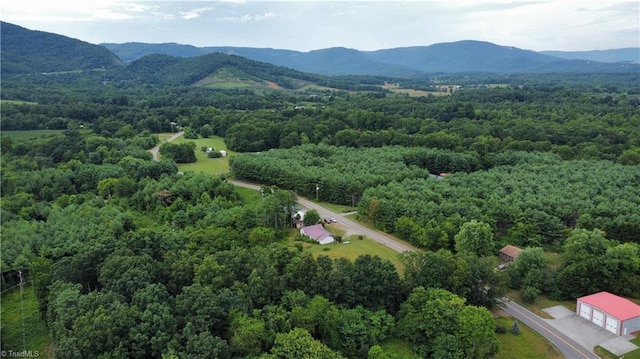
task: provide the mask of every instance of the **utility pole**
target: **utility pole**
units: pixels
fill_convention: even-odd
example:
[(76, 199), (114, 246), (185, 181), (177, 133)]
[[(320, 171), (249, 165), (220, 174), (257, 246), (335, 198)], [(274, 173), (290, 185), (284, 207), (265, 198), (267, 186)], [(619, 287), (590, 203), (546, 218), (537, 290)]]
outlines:
[(316, 202), (318, 202), (319, 194), (319, 189), (320, 189), (318, 184), (316, 184)]
[(20, 284), (19, 282), (20, 290), (20, 307), (22, 326), (23, 351), (24, 350), (26, 350), (26, 345), (25, 328), (24, 324), (23, 303), (23, 282), (22, 271), (18, 269), (18, 273)]

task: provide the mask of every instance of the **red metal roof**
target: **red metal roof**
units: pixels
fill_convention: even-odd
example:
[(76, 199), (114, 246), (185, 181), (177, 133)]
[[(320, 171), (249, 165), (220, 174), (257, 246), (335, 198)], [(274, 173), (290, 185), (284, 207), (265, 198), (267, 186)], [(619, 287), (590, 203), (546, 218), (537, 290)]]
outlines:
[(499, 251), (515, 259), (516, 258), (517, 258), (522, 251), (522, 249), (512, 245), (506, 245)]
[(301, 233), (303, 233), (308, 236), (318, 241), (320, 241), (332, 235), (330, 232), (326, 231), (322, 225), (323, 224), (314, 224), (316, 225), (306, 226), (302, 228), (301, 229)]
[(618, 319), (622, 321), (638, 317), (640, 317), (640, 306), (631, 301), (607, 292), (601, 292), (579, 298), (578, 300), (597, 308), (599, 308)]

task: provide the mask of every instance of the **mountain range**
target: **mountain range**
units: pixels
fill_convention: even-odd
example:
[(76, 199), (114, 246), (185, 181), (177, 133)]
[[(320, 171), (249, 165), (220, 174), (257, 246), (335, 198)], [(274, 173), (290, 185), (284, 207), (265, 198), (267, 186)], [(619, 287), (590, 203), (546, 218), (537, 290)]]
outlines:
[[(161, 82), (196, 83), (211, 75), (206, 71), (220, 72), (222, 67), (227, 68), (222, 74), (236, 78), (243, 71), (252, 68), (251, 80), (260, 79), (257, 68), (272, 75), (262, 76), (261, 81), (273, 82), (282, 81), (278, 74), (286, 73), (303, 82), (318, 78), (309, 74), (332, 76), (339, 75), (373, 75), (389, 77), (413, 77), (433, 73), (453, 73), (476, 72), (508, 74), (513, 73), (545, 73), (578, 72), (583, 73), (640, 71), (640, 64), (628, 62), (609, 63), (586, 59), (567, 59), (558, 56), (572, 57), (585, 55), (566, 53), (553, 55), (479, 41), (469, 40), (425, 46), (408, 47), (371, 51), (363, 51), (338, 47), (305, 52), (266, 48), (232, 47), (198, 47), (173, 43), (159, 44), (133, 43), (97, 45), (55, 34), (31, 30), (2, 21), (0, 25), (2, 74), (58, 72), (101, 68), (108, 69), (122, 69), (122, 74), (126, 73), (139, 79), (145, 76), (159, 78), (160, 74), (166, 74), (173, 79)], [(600, 54), (600, 58), (618, 59), (622, 56), (633, 57), (633, 49), (619, 49)], [(232, 57), (204, 56), (213, 53), (232, 55)], [(286, 87), (294, 85), (290, 78), (283, 82)], [(238, 57), (260, 62), (250, 64)], [(144, 66), (156, 66), (156, 71), (150, 71)], [(269, 68), (268, 64), (279, 66), (279, 69)], [(200, 58), (186, 62), (185, 58)]]
[(301, 71), (327, 75), (373, 75), (409, 77), (420, 74), (443, 72), (447, 73), (474, 72), (503, 73), (601, 72), (615, 72), (629, 70), (629, 65), (640, 63), (640, 48), (633, 48), (599, 51), (577, 52), (536, 52), (513, 47), (501, 46), (487, 42), (466, 40), (456, 42), (435, 44), (428, 46), (407, 47), (372, 51), (362, 51), (339, 47), (303, 52), (298, 51), (266, 48), (232, 47), (199, 47), (170, 43), (160, 44), (132, 43), (116, 44), (108, 43), (102, 44), (120, 57), (123, 61), (128, 62), (149, 54), (164, 54), (179, 57), (190, 57), (216, 52), (236, 55), (281, 66), (289, 67)]

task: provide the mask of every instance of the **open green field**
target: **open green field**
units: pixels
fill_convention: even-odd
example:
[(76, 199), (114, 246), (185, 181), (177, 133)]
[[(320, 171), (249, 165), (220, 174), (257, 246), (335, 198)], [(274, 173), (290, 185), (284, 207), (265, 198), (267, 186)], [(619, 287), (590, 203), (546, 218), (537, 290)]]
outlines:
[(419, 359), (420, 357), (414, 352), (409, 344), (401, 340), (393, 338), (393, 339), (386, 340), (382, 343), (380, 345), (386, 354), (386, 358), (393, 359)]
[(29, 140), (32, 139), (62, 132), (64, 130), (23, 130), (19, 131), (2, 131), (1, 136), (4, 137), (11, 137), (15, 141)]
[(23, 105), (37, 105), (37, 102), (26, 101), (16, 100), (0, 100), (0, 105), (8, 104)]
[[(173, 141), (173, 143), (193, 142), (196, 144), (195, 155), (196, 153), (197, 163), (178, 164), (179, 170), (183, 172), (199, 172), (216, 175), (230, 172), (229, 171), (229, 156), (239, 155), (236, 152), (230, 151), (226, 148), (224, 141), (221, 137), (217, 137), (193, 139), (188, 139), (181, 137)], [(215, 158), (208, 158), (207, 153), (201, 150), (202, 147), (212, 147), (218, 150), (223, 150), (227, 151), (227, 157)]]
[(543, 295), (538, 296), (538, 297), (534, 303), (528, 303), (523, 300), (520, 296), (520, 291), (511, 290), (506, 293), (509, 298), (514, 301), (526, 308), (532, 312), (543, 318), (552, 319), (552, 317), (547, 314), (543, 312), (543, 309), (554, 306), (561, 305), (576, 313), (576, 300), (570, 300), (558, 301), (550, 299), (547, 296)]
[[(320, 205), (334, 212), (339, 213), (347, 213), (352, 212), (358, 210), (356, 209), (358, 208), (354, 207), (326, 202), (318, 202)], [(312, 200), (312, 199), (307, 198), (307, 199)]]
[(500, 359), (535, 359), (542, 358), (559, 359), (563, 357), (554, 346), (543, 337), (533, 331), (524, 324), (519, 323), (521, 334), (517, 335), (512, 334), (510, 330), (513, 324), (513, 317), (500, 317), (495, 319), (497, 324), (506, 328), (507, 332), (503, 334), (497, 334), (500, 348), (498, 354), (493, 358)]
[[(359, 240), (359, 236), (352, 236), (343, 238), (343, 243), (333, 243), (325, 245), (314, 244), (305, 242), (295, 242), (293, 238), (289, 240), (292, 247), (296, 243), (302, 243), (304, 252), (309, 252), (315, 257), (321, 255), (325, 255), (331, 258), (346, 258), (353, 261), (358, 257), (364, 255), (378, 256), (385, 260), (391, 261), (401, 275), (403, 272), (403, 268), (399, 258), (399, 253), (379, 243), (374, 241), (367, 237), (363, 237)], [(341, 235), (340, 231), (336, 230), (329, 225), (325, 228), (336, 235)], [(345, 242), (349, 242), (347, 245)]]
[(3, 351), (13, 351), (17, 352), (28, 351), (38, 351), (40, 357), (48, 358), (53, 356), (48, 350), (52, 342), (47, 328), (39, 313), (38, 304), (33, 288), (25, 285), (22, 300), (19, 289), (12, 289), (2, 296), (2, 305), (0, 309), (0, 314), (2, 326), (2, 333)]

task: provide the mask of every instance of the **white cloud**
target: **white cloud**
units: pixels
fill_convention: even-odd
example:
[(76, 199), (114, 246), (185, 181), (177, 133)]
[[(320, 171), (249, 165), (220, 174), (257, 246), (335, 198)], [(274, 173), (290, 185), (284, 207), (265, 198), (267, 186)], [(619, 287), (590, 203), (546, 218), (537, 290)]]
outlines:
[(216, 1), (112, 0), (72, 0), (68, 1), (6, 0), (0, 6), (3, 20), (33, 29), (54, 32), (94, 42), (123, 42), (127, 41), (160, 42), (170, 41), (201, 46), (227, 45), (309, 50), (338, 46), (367, 50), (406, 46), (416, 46), (468, 39), (488, 41), (499, 44), (535, 50), (585, 50), (637, 46), (640, 42), (640, 2), (608, 0), (324, 0), (220, 0)]
[(225, 22), (238, 23), (258, 22), (261, 21), (276, 17), (276, 15), (273, 11), (260, 14), (246, 14), (238, 16), (229, 16), (217, 17), (216, 20)]
[(181, 17), (184, 19), (193, 19), (201, 16), (203, 13), (211, 11), (215, 8), (211, 7), (202, 7), (204, 8), (199, 8), (193, 9), (188, 11), (180, 12)]

